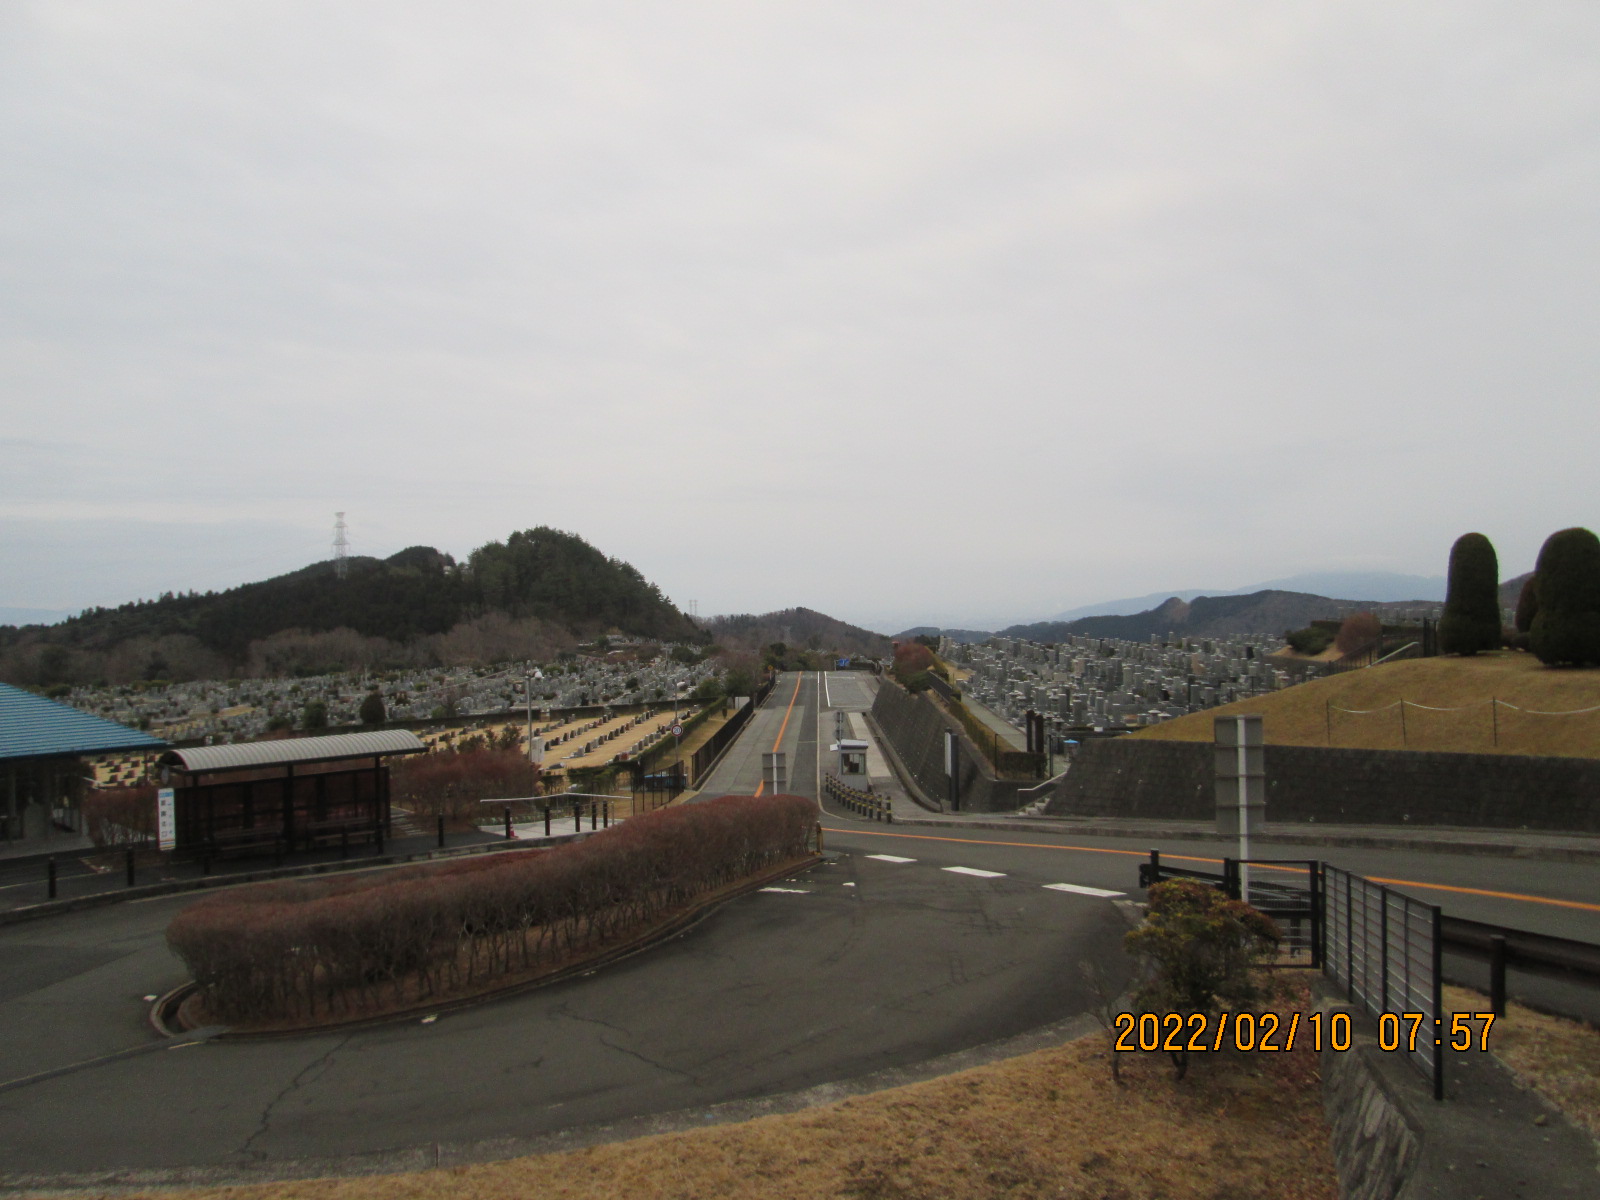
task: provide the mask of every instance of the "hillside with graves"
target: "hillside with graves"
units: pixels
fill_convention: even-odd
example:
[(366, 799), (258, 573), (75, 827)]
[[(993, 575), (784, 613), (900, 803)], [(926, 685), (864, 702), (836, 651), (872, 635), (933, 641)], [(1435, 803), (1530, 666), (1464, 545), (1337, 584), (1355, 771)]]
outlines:
[(63, 688), (86, 683), (322, 674), (360, 669), (488, 663), (514, 658), (545, 662), (584, 639), (609, 632), (663, 641), (704, 642), (710, 639), (629, 563), (609, 557), (576, 535), (540, 526), (481, 546), (462, 563), (430, 547), (414, 546), (385, 559), (361, 557), (321, 562), (282, 576), (217, 592), (172, 594), (110, 608), (91, 609), (56, 626), (0, 627), (0, 679), (23, 686)]

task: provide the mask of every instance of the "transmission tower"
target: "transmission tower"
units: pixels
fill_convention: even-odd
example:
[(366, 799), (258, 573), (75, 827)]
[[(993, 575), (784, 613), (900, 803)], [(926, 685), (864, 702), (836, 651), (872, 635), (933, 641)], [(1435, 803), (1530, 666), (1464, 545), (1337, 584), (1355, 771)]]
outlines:
[(348, 571), (348, 561), (347, 554), (349, 545), (344, 511), (336, 512), (333, 543), (335, 575), (339, 579), (346, 579)]

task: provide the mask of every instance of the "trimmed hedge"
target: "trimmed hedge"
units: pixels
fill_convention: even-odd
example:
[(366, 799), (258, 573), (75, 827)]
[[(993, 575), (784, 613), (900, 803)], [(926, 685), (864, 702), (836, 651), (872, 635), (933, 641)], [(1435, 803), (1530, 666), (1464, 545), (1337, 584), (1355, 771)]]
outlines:
[(708, 893), (806, 855), (817, 816), (816, 805), (801, 796), (733, 797), (646, 813), (592, 838), (558, 847), (330, 880), (262, 884), (223, 892), (186, 908), (168, 925), (167, 941), (200, 986), (207, 1019), (237, 1024), (290, 1023), (397, 1011), (434, 999), (483, 991), (508, 977), (536, 974), (658, 923)]
[(1443, 652), (1469, 656), (1499, 648), (1502, 635), (1502, 623), (1498, 597), (1499, 575), (1497, 555), (1489, 539), (1482, 533), (1463, 534), (1454, 544), (1449, 557), (1447, 595), (1439, 630), (1440, 647)]
[(1600, 663), (1600, 540), (1587, 528), (1575, 527), (1553, 533), (1542, 546), (1536, 565), (1538, 608), (1530, 624), (1530, 646), (1536, 656), (1546, 664), (1590, 665)]

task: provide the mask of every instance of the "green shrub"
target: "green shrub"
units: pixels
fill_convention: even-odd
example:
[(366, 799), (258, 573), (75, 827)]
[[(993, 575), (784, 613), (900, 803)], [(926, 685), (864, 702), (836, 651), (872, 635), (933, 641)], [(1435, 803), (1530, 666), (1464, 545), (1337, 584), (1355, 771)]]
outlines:
[(1314, 626), (1310, 626), (1286, 634), (1286, 641), (1290, 648), (1298, 653), (1310, 655), (1321, 654), (1333, 641), (1333, 633), (1325, 628)]
[(1600, 663), (1600, 540), (1588, 529), (1577, 527), (1552, 533), (1541, 548), (1536, 567), (1538, 610), (1531, 623), (1530, 647), (1545, 664), (1580, 665)]
[(1514, 625), (1518, 634), (1526, 634), (1530, 632), (1539, 607), (1537, 581), (1537, 574), (1531, 574), (1523, 583), (1515, 608)]
[(1501, 623), (1498, 595), (1498, 563), (1495, 551), (1489, 539), (1480, 533), (1467, 533), (1456, 540), (1450, 553), (1445, 607), (1439, 626), (1440, 647), (1443, 652), (1468, 656), (1498, 648), (1501, 643)]

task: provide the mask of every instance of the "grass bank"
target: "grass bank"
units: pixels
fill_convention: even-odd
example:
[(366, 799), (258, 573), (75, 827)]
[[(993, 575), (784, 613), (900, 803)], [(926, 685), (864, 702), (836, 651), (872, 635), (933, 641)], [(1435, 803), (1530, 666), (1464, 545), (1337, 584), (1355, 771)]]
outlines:
[(1262, 713), (1269, 744), (1481, 753), (1600, 757), (1600, 711), (1574, 715), (1542, 715), (1600, 706), (1600, 669), (1547, 668), (1529, 653), (1503, 651), (1469, 658), (1445, 657), (1401, 661), (1311, 681), (1273, 693), (1191, 714), (1127, 735), (1134, 738), (1211, 742), (1215, 715)]

